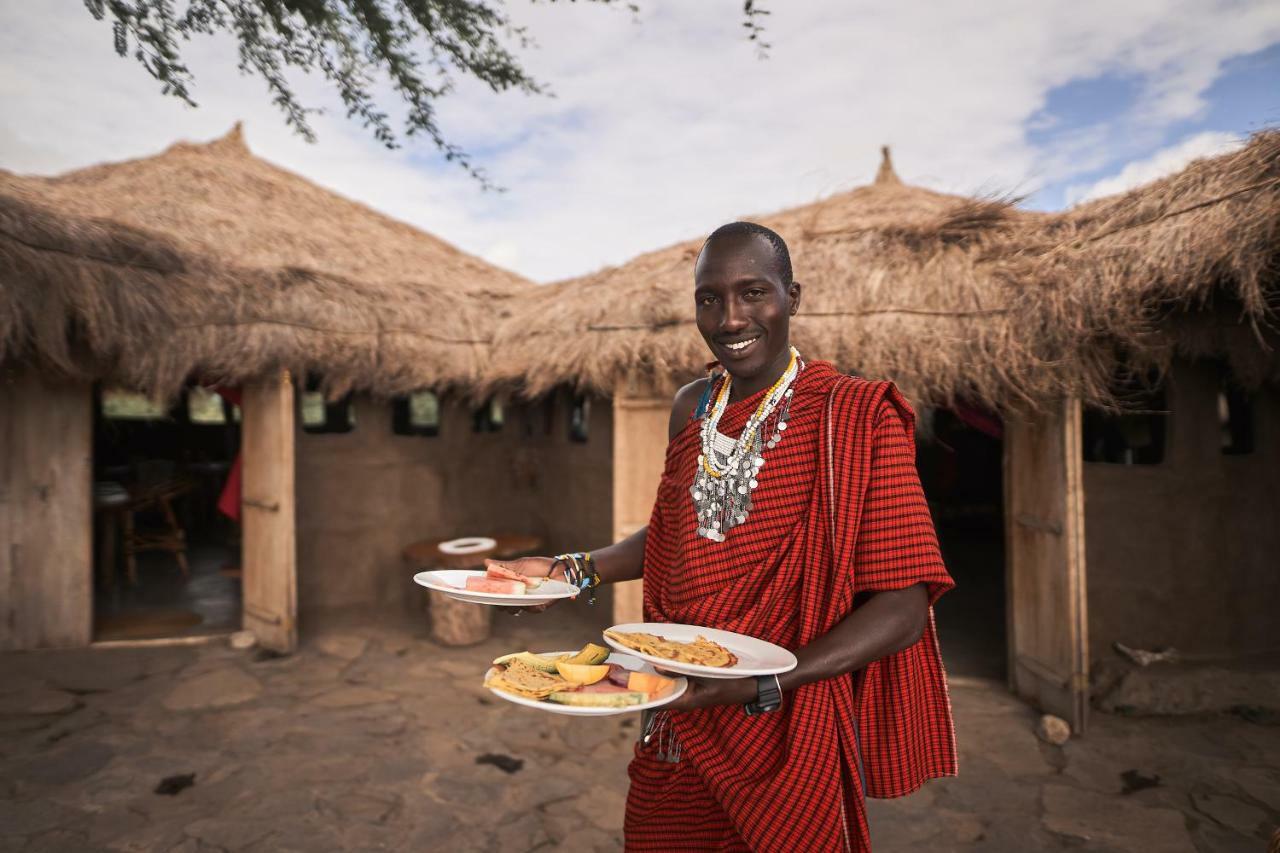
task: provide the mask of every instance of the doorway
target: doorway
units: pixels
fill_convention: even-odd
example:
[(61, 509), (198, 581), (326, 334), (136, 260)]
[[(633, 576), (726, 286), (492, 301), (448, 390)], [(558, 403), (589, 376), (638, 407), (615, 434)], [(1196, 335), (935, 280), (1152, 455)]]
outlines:
[(238, 630), (242, 622), (241, 535), (238, 521), (239, 490), (233, 481), (229, 498), (225, 496), (240, 448), (240, 411), (236, 395), (191, 385), (170, 405), (155, 403), (142, 395), (108, 387), (95, 387), (93, 395), (93, 500), (94, 506), (93, 639), (98, 642), (144, 640), (217, 634)]
[(948, 674), (1002, 681), (1007, 680), (1006, 589), (1003, 476), (1003, 428), (999, 418), (983, 411), (959, 406), (953, 409), (928, 409), (921, 412), (917, 459), (922, 484), (931, 509), (946, 567), (956, 582), (956, 588), (942, 597), (936, 607), (937, 631)]

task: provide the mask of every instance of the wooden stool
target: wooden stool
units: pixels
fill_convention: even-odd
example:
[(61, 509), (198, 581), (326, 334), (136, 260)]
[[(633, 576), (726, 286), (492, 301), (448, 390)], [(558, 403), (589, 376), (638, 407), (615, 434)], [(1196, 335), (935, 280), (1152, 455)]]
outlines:
[[(435, 590), (427, 590), (431, 638), (444, 646), (465, 646), (482, 642), (491, 635), (492, 606), (461, 602)], [(480, 569), (485, 558), (504, 559), (534, 551), (541, 546), (539, 537), (508, 535), (495, 538), (496, 546), (486, 551), (460, 555), (443, 553), (438, 545), (451, 540), (443, 538), (420, 541), (407, 546), (402, 553), (405, 561), (412, 569)]]

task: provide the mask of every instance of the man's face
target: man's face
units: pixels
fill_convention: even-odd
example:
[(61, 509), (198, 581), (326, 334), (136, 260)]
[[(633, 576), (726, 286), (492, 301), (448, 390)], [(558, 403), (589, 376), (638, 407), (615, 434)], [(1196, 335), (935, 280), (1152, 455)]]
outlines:
[(789, 318), (798, 309), (800, 286), (795, 282), (788, 288), (783, 285), (774, 250), (769, 241), (760, 235), (748, 234), (720, 238), (705, 247), (695, 267), (696, 323), (701, 334), (715, 357), (735, 379), (751, 379), (788, 360), (789, 336)]

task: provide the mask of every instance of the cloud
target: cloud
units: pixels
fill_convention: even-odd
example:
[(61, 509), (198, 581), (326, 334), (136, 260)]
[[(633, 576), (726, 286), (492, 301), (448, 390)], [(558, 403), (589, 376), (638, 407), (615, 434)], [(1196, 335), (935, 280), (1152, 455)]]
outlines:
[[(242, 118), (255, 153), (539, 281), (579, 274), (709, 230), (724, 221), (806, 202), (870, 180), (886, 142), (904, 179), (949, 192), (1024, 190), (1085, 175), (1149, 153), (1170, 126), (1202, 113), (1204, 94), (1227, 59), (1280, 41), (1280, 4), (1206, 0), (994, 0), (986, 5), (824, 0), (771, 5), (767, 36), (774, 49), (763, 62), (741, 35), (741, 0), (645, 0), (636, 16), (617, 5), (511, 2), (506, 7), (540, 45), (521, 54), (531, 73), (552, 87), (555, 98), (497, 95), (465, 81), (441, 106), (440, 123), (451, 139), (481, 154), (481, 163), (509, 192), (488, 194), (425, 145), (387, 152), (343, 116), (341, 105), (317, 80), (298, 80), (308, 103), (329, 109), (316, 123), (321, 142), (308, 146), (289, 133), (258, 80), (237, 75), (227, 39), (197, 40), (188, 44), (201, 107), (193, 111), (164, 96), (140, 67), (112, 53), (109, 26), (93, 21), (78, 0), (30, 4), (0, 0), (0, 95), (5, 101), (7, 134), (0, 134), (0, 167), (46, 173), (154, 152), (177, 138), (212, 139)], [(1111, 74), (1140, 80), (1138, 101), (1120, 123), (1052, 128), (1045, 141), (1030, 141), (1028, 130), (1056, 87)]]
[(1220, 155), (1237, 149), (1243, 145), (1245, 139), (1237, 134), (1215, 131), (1206, 131), (1191, 136), (1174, 145), (1159, 150), (1147, 157), (1127, 163), (1118, 173), (1091, 184), (1073, 185), (1066, 190), (1066, 200), (1069, 205), (1123, 192), (1179, 171), (1193, 160)]

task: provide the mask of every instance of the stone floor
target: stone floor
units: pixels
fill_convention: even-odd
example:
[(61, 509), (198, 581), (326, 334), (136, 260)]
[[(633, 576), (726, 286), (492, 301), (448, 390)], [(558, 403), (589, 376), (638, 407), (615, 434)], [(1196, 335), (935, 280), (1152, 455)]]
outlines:
[[(487, 661), (506, 650), (575, 648), (596, 636), (603, 613), (564, 610), (495, 620), (495, 637), (474, 648), (445, 650), (429, 642), (419, 627), (341, 625), (309, 628), (300, 653), (284, 659), (233, 650), (226, 645), (0, 654), (0, 851), (285, 851), (376, 850), (504, 851), (621, 849), (627, 762), (638, 723), (636, 715), (584, 720), (534, 712), (497, 700), (478, 685)], [(1096, 715), (1089, 736), (1055, 748), (1034, 736), (1036, 716), (995, 683), (961, 678), (952, 687), (962, 759), (959, 778), (937, 781), (909, 799), (871, 803), (872, 835), (878, 852), (902, 850), (1262, 851), (1280, 819), (1280, 727), (1230, 716), (1141, 719)]]

